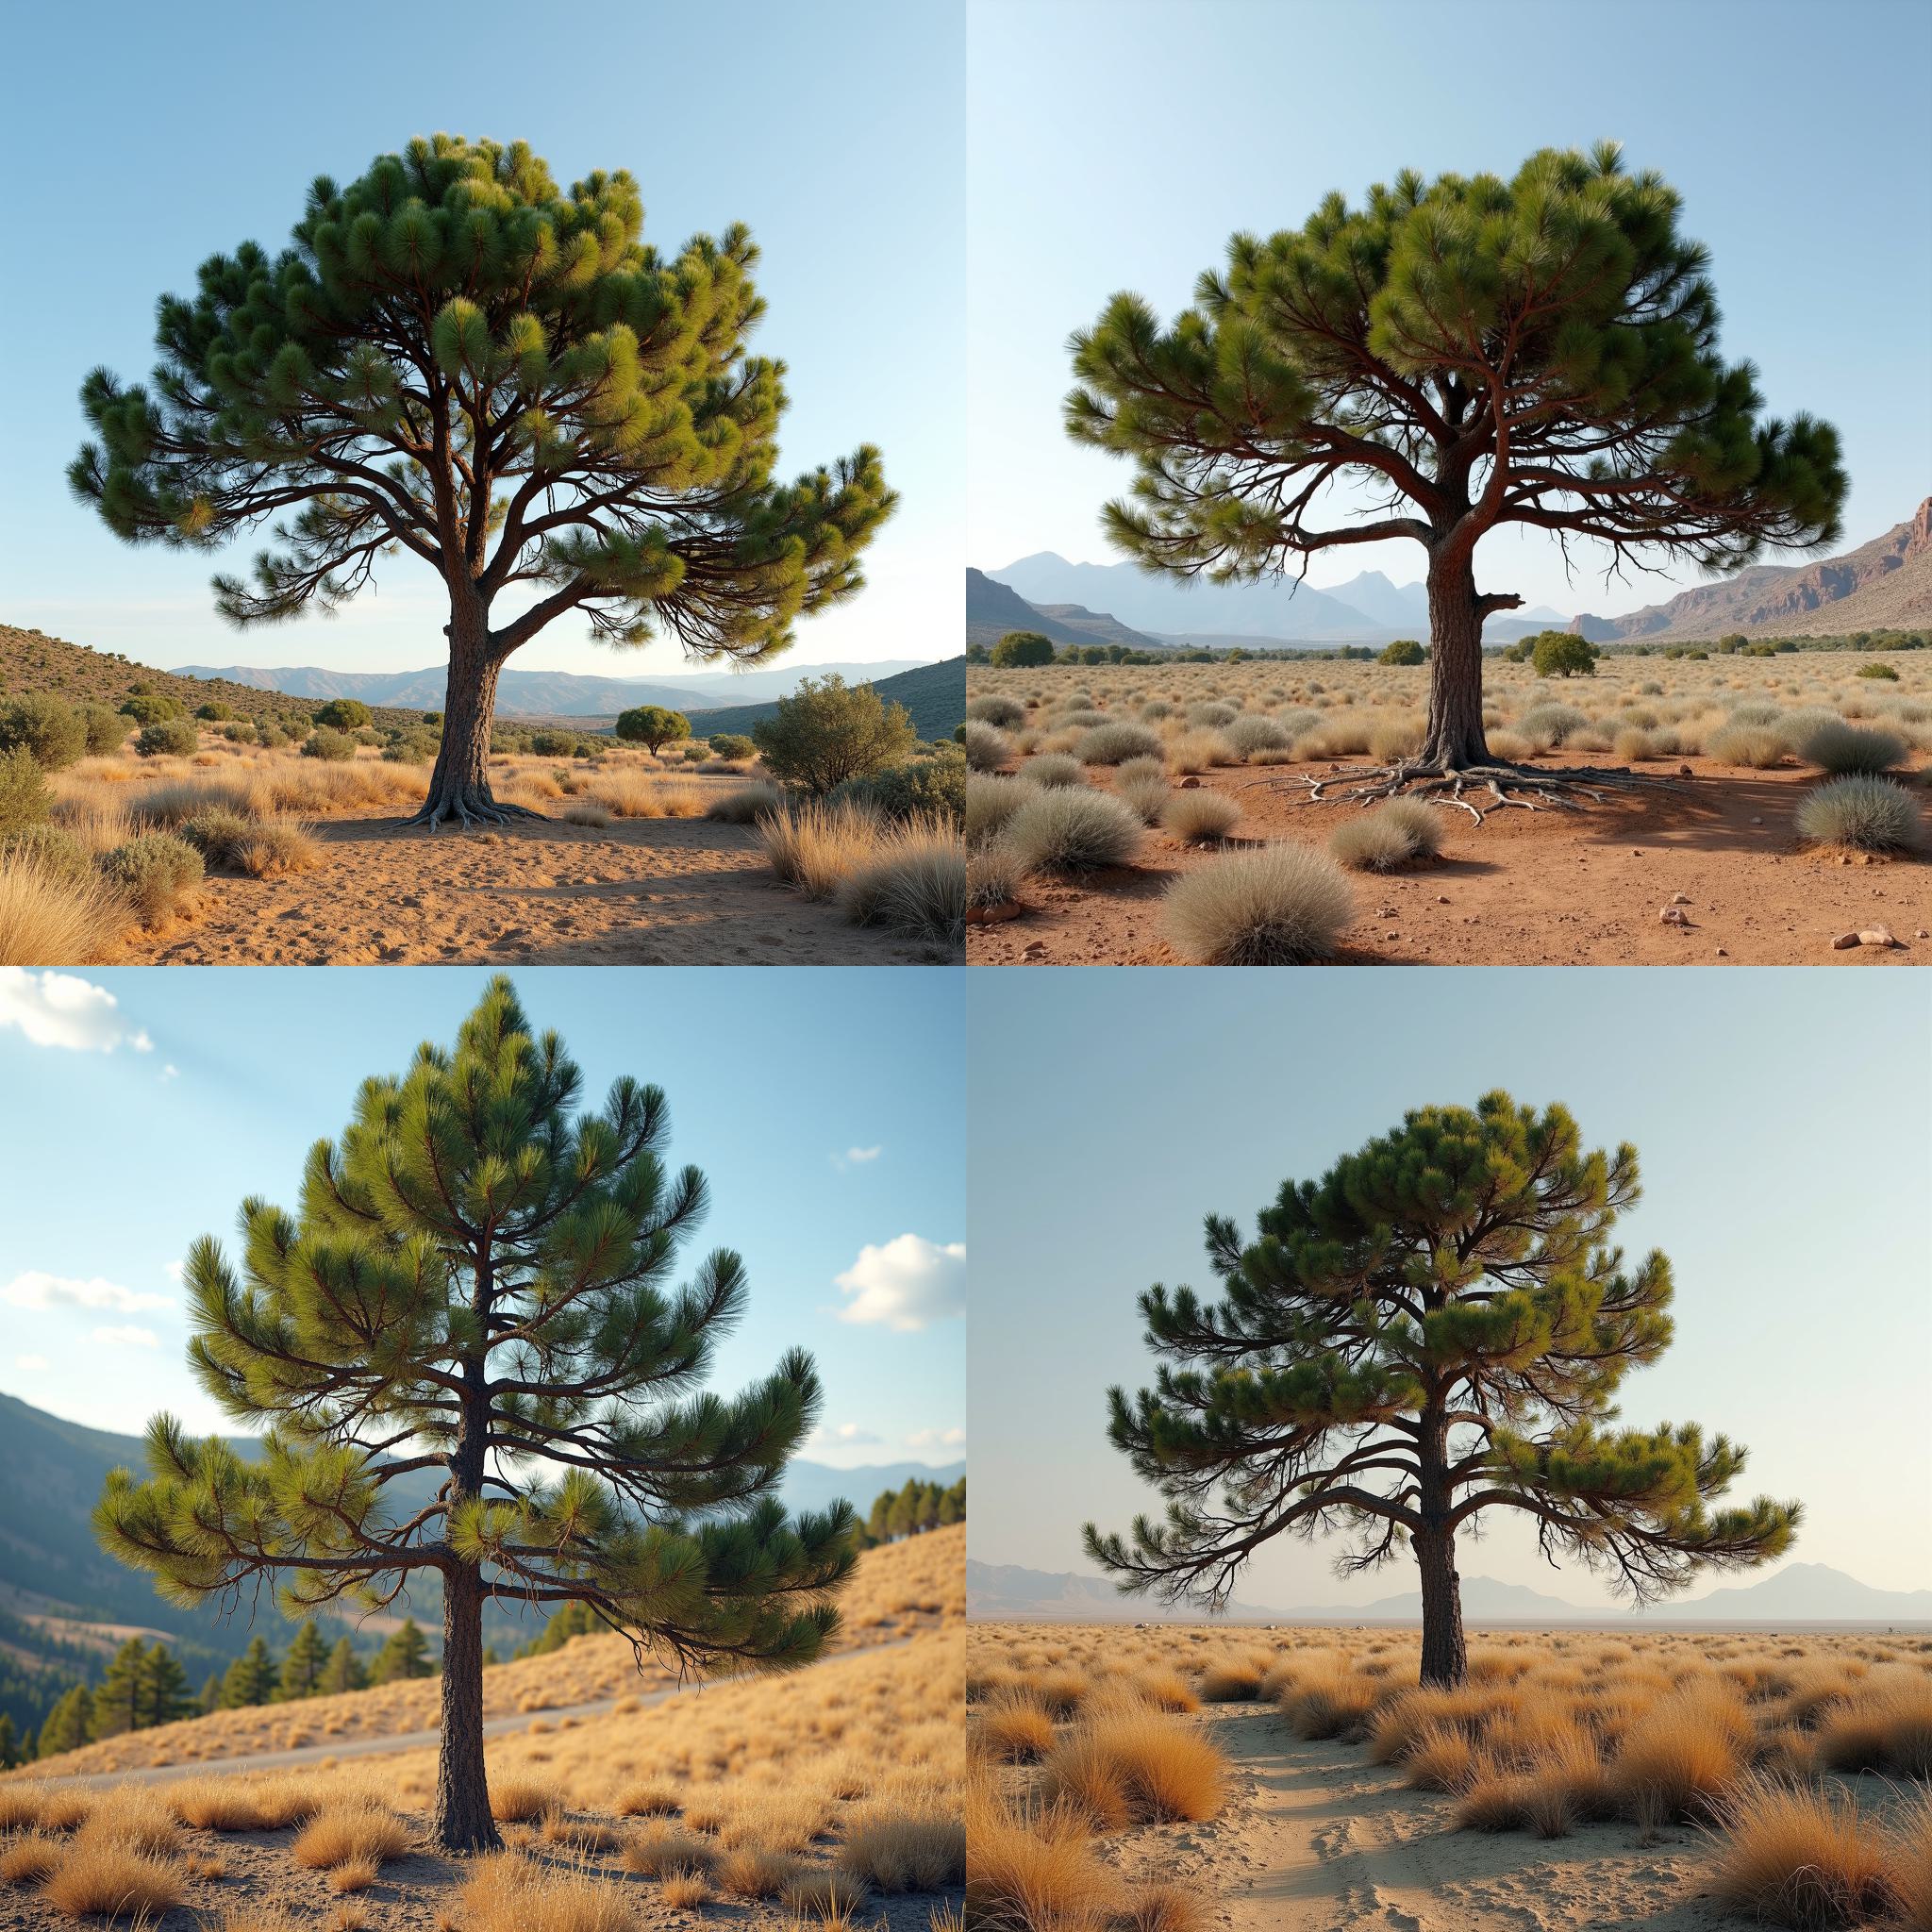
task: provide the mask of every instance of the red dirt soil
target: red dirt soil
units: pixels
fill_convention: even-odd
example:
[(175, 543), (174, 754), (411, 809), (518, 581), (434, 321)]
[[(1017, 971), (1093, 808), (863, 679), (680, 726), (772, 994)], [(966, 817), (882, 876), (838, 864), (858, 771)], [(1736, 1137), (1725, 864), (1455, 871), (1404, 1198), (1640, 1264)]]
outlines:
[[(1460, 811), (1444, 810), (1441, 859), (1402, 873), (1353, 874), (1357, 910), (1336, 964), (1823, 964), (1932, 963), (1932, 862), (1858, 860), (1799, 846), (1792, 814), (1817, 774), (1798, 770), (1746, 772), (1698, 757), (1674, 790), (1616, 797), (1580, 811), (1493, 809), (1480, 826)], [(969, 964), (1182, 964), (1161, 937), (1160, 897), (1178, 875), (1219, 856), (1214, 848), (1181, 848), (1158, 828), (1148, 830), (1140, 864), (1078, 883), (1038, 878), (1025, 888), (1023, 917), (968, 930)], [(1200, 780), (1240, 801), (1243, 815), (1226, 850), (1240, 849), (1241, 838), (1324, 845), (1336, 825), (1362, 808), (1331, 800), (1310, 805), (1294, 772), (1313, 767), (1218, 768)], [(1879, 925), (1890, 930), (1900, 947), (1832, 950), (1835, 936)], [(1658, 913), (1681, 892), (1684, 925), (1661, 923)], [(1562, 752), (1549, 761), (1570, 766), (1592, 761)]]

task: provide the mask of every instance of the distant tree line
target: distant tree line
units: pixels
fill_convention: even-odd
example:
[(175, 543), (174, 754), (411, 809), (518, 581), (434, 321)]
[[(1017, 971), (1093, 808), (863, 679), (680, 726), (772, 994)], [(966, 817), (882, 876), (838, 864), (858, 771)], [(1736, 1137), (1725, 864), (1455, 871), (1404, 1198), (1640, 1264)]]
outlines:
[(859, 1549), (866, 1549), (966, 1521), (966, 1480), (963, 1476), (948, 1489), (911, 1477), (901, 1490), (882, 1491), (856, 1533)]

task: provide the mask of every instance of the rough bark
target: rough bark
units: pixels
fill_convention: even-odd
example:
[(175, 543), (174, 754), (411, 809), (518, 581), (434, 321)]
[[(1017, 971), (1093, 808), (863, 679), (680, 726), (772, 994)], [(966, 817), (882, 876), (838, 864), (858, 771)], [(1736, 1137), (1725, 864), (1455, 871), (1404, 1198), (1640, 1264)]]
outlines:
[(441, 1687), (441, 1723), (434, 1829), (438, 1843), (448, 1852), (467, 1852), (498, 1848), (502, 1842), (491, 1816), (487, 1783), (483, 1724), (481, 1614), (482, 1588), (476, 1568), (455, 1563), (443, 1572), (444, 1636)]
[(1460, 1684), (1466, 1676), (1467, 1661), (1453, 1530), (1429, 1529), (1415, 1536), (1414, 1548), (1420, 1571), (1423, 1614), (1421, 1681), (1424, 1686), (1452, 1686)]
[(408, 824), (434, 829), (445, 824), (493, 825), (541, 816), (523, 808), (495, 801), (489, 783), (488, 763), (497, 684), (503, 659), (489, 633), (487, 608), (471, 600), (458, 599), (448, 627), (449, 658), (441, 744), (425, 804)]
[(1474, 585), (1473, 559), (1466, 548), (1441, 546), (1432, 552), (1425, 582), (1430, 622), (1431, 675), (1426, 737), (1415, 762), (1421, 769), (1446, 773), (1487, 766), (1491, 760), (1482, 724), (1482, 610)]

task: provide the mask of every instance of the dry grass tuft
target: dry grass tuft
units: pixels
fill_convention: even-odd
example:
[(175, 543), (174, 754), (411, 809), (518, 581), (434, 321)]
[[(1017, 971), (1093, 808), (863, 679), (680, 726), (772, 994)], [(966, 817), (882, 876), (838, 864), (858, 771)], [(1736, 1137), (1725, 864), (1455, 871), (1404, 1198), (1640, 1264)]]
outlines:
[(0, 966), (95, 964), (111, 958), (131, 923), (133, 914), (126, 900), (99, 876), (68, 877), (38, 860), (0, 858)]
[(960, 1884), (964, 1878), (968, 1853), (964, 1819), (937, 1809), (911, 1810), (876, 1804), (860, 1810), (847, 1822), (836, 1862), (840, 1871), (885, 1893), (930, 1893)]
[(1896, 1896), (1886, 1875), (1885, 1843), (1860, 1814), (1855, 1798), (1755, 1779), (1744, 1780), (1721, 1809), (1724, 1829), (1712, 1886), (1719, 1898), (1760, 1920), (1810, 1932), (1824, 1932), (1863, 1924), (1886, 1911)]
[(141, 1852), (112, 1840), (76, 1840), (67, 1848), (46, 1879), (41, 1895), (51, 1907), (68, 1917), (138, 1918), (164, 1913), (181, 1901), (183, 1876), (177, 1864)]
[(790, 811), (777, 811), (758, 821), (758, 831), (769, 863), (780, 880), (813, 900), (832, 896), (842, 880), (871, 857), (882, 832), (876, 815), (848, 801), (809, 801)]
[(1168, 892), (1163, 903), (1163, 925), (1174, 950), (1188, 963), (1222, 965), (1288, 965), (1310, 963), (1330, 958), (1354, 914), (1353, 893), (1341, 871), (1324, 855), (1303, 846), (1281, 844), (1219, 858), (1185, 875)]
[(492, 1781), (490, 1790), (491, 1814), (497, 1823), (525, 1822), (539, 1817), (560, 1804), (560, 1794), (554, 1784), (531, 1779), (505, 1778)]
[(295, 1864), (309, 1869), (329, 1869), (367, 1857), (381, 1862), (403, 1856), (410, 1845), (410, 1831), (402, 1819), (372, 1802), (335, 1802), (316, 1813), (291, 1847), (291, 1856)]
[(501, 1853), (478, 1861), (460, 1895), (461, 1932), (635, 1932), (639, 1921), (635, 1906), (623, 1888), (580, 1872), (536, 1866), (516, 1853)]
[(1025, 1816), (1008, 1809), (990, 1782), (976, 1782), (968, 1788), (966, 1818), (968, 1848), (965, 1907), (967, 1923), (994, 1932), (1032, 1932), (1032, 1928), (1055, 1928), (1055, 1932), (1082, 1932), (1097, 1924), (1097, 1906), (1110, 1894), (1112, 1880), (1094, 1857), (1088, 1824), (1077, 1810), (1059, 1804)]
[(1003, 1763), (1028, 1763), (1038, 1761), (1053, 1749), (1057, 1731), (1051, 1715), (1038, 1705), (1023, 1698), (1008, 1698), (990, 1707), (975, 1722), (969, 1735), (971, 1746), (978, 1754)]
[(745, 1900), (778, 1898), (798, 1874), (798, 1862), (791, 1857), (746, 1845), (724, 1855), (713, 1869), (713, 1881), (720, 1892)]
[(375, 1858), (364, 1857), (356, 1858), (331, 1868), (328, 1874), (327, 1882), (331, 1890), (338, 1893), (351, 1893), (365, 1890), (377, 1881), (381, 1870)]
[(66, 1852), (67, 1840), (40, 1831), (29, 1831), (12, 1838), (0, 1847), (0, 1882), (16, 1885), (26, 1885), (42, 1879), (55, 1868)]
[(708, 1874), (718, 1862), (719, 1851), (705, 1840), (681, 1827), (664, 1824), (653, 1824), (626, 1839), (620, 1860), (625, 1871), (646, 1877), (666, 1877), (679, 1874)]
[(1224, 1761), (1218, 1751), (1193, 1729), (1174, 1723), (1157, 1713), (1123, 1710), (1097, 1717), (1054, 1749), (1043, 1764), (1043, 1786), (1048, 1795), (1080, 1810), (1101, 1829), (1116, 1829), (1131, 1822), (1204, 1820), (1216, 1814), (1223, 1802)]

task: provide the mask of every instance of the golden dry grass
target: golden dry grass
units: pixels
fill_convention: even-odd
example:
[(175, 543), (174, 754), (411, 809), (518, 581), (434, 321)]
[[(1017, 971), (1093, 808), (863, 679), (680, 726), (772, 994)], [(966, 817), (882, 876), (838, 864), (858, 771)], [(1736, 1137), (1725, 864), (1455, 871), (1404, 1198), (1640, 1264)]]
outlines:
[(0, 966), (94, 964), (112, 958), (133, 923), (132, 910), (124, 897), (98, 874), (74, 880), (35, 860), (0, 858)]
[(412, 1839), (405, 1821), (367, 1799), (328, 1805), (315, 1813), (290, 1848), (292, 1862), (307, 1869), (328, 1870), (368, 1859), (378, 1863), (404, 1856)]
[(147, 1855), (110, 1839), (86, 1840), (77, 1838), (64, 1852), (43, 1882), (41, 1895), (53, 1909), (71, 1918), (134, 1918), (163, 1913), (181, 1900), (183, 1874), (177, 1863)]
[(1862, 1814), (1855, 1797), (1749, 1778), (1735, 1789), (1723, 1809), (1724, 1833), (1712, 1880), (1715, 1896), (1763, 1922), (1816, 1932), (1860, 1924), (1886, 1915), (1901, 1898), (1889, 1871), (1888, 1848), (1880, 1831)]

